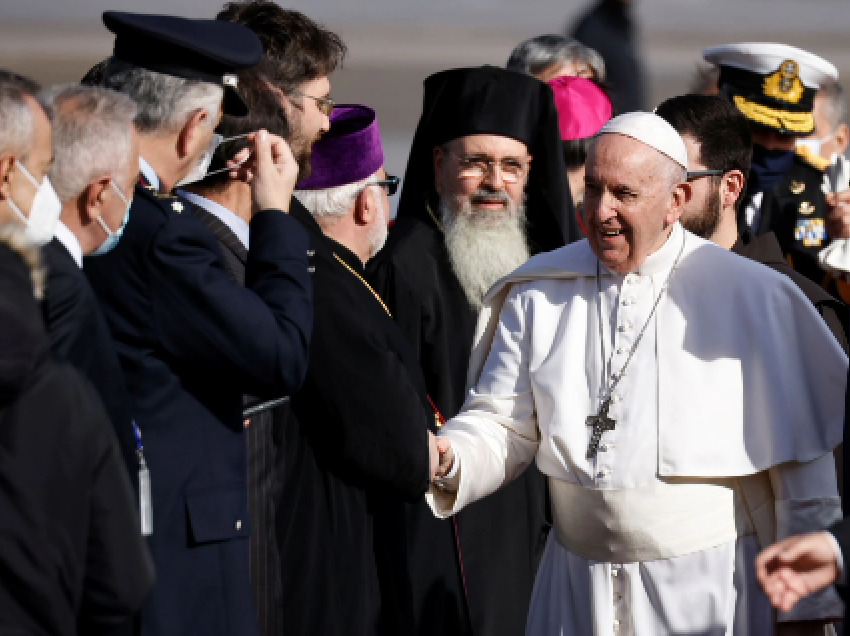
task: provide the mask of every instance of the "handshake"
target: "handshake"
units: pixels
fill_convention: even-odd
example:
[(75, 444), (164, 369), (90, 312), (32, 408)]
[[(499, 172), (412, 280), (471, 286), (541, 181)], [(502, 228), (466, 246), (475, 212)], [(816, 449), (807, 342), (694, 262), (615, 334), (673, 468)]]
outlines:
[(432, 483), (435, 479), (446, 477), (452, 469), (454, 462), (454, 454), (450, 443), (447, 439), (434, 436), (429, 430), (428, 434), (429, 455), (430, 459), (429, 466), (429, 479)]

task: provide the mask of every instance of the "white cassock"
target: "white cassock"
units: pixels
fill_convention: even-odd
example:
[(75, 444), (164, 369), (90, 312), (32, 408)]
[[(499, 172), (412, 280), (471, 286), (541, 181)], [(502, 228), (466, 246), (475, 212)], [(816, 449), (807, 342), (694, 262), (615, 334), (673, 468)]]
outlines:
[[(637, 270), (623, 277), (601, 270), (605, 369), (597, 315), (597, 261), (586, 240), (533, 258), (487, 293), (470, 365), (470, 391), (462, 411), (440, 433), (451, 441), (459, 471), (426, 496), (436, 515), (446, 517), (490, 493), (522, 472), (533, 459), (549, 479), (554, 525), (536, 579), (525, 632), (531, 636), (763, 635), (773, 633), (771, 610), (755, 579), (753, 562), (759, 548), (757, 534), (770, 540), (826, 526), (841, 517), (831, 450), (841, 441), (848, 360), (818, 314), (790, 279), (696, 237), (675, 224), (668, 241)], [(610, 414), (616, 421), (615, 430), (604, 433), (596, 459), (586, 457), (591, 430), (585, 419), (598, 411), (605, 381), (621, 369), (684, 242), (682, 258), (615, 393)], [(830, 590), (804, 600), (779, 620), (809, 620), (840, 616), (843, 611), (835, 592)]]

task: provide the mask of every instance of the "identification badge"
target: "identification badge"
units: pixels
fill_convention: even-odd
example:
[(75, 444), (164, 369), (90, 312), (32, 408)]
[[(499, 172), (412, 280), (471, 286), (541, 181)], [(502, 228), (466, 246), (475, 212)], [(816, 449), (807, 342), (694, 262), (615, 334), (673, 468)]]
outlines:
[(153, 534), (153, 506), (151, 503), (151, 474), (147, 466), (143, 465), (139, 470), (139, 516), (142, 521), (142, 537), (148, 537)]
[(152, 535), (153, 529), (152, 506), (151, 493), (150, 474), (148, 468), (143, 464), (139, 471), (140, 516), (141, 524), (141, 533), (144, 537)]

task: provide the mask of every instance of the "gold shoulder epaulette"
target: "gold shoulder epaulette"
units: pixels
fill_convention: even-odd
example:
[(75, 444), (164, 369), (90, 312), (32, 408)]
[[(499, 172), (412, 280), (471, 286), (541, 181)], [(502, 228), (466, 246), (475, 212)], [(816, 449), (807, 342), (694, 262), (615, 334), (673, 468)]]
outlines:
[(802, 146), (796, 148), (795, 153), (797, 157), (801, 159), (805, 163), (813, 167), (822, 172), (830, 165), (830, 161), (814, 154), (807, 148)]

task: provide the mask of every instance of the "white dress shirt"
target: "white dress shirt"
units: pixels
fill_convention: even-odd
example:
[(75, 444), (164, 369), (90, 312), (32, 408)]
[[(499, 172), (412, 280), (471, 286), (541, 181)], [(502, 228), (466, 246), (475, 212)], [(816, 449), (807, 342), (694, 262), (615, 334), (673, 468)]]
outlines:
[(78, 266), (82, 269), (83, 263), (82, 264), (83, 255), (82, 250), (78, 240), (74, 234), (70, 231), (64, 223), (60, 220), (56, 224), (54, 232), (54, 236), (67, 250), (71, 255)]
[(140, 171), (145, 179), (153, 189), (159, 190), (160, 186), (159, 178), (153, 168), (140, 155), (139, 160), (139, 165)]

